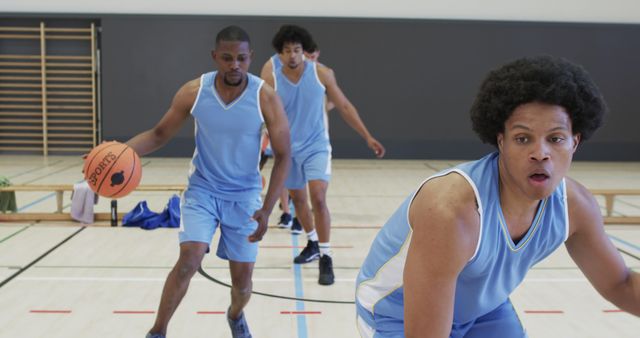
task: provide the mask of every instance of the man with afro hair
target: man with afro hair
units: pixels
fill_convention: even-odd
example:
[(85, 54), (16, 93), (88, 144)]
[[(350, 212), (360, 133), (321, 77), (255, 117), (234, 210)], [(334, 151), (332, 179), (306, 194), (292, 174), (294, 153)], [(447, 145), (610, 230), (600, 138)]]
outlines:
[(307, 245), (294, 260), (294, 264), (304, 264), (319, 260), (318, 284), (323, 285), (332, 285), (335, 281), (330, 240), (331, 230), (331, 220), (326, 198), (331, 176), (331, 159), (332, 149), (329, 138), (326, 110), (326, 99), (334, 103), (336, 108), (345, 122), (360, 135), (377, 158), (383, 158), (386, 149), (369, 131), (360, 117), (359, 112), (346, 96), (338, 84), (334, 71), (326, 66), (305, 59), (303, 51), (311, 51), (314, 44), (311, 34), (302, 27), (294, 25), (282, 25), (271, 42), (277, 54), (271, 58), (271, 67), (264, 67), (261, 74), (266, 83), (273, 87), (282, 101), (289, 123), (291, 139), (291, 168), (285, 184), (291, 195), (297, 217), (308, 238)]
[(619, 308), (636, 316), (640, 315), (640, 275), (628, 268), (604, 231), (600, 209), (595, 199), (585, 187), (566, 176), (576, 148), (601, 126), (607, 107), (599, 91), (583, 68), (564, 59), (546, 56), (519, 59), (492, 71), (483, 82), (471, 110), (473, 128), (483, 142), (493, 144), (498, 150), (479, 160), (465, 163), (427, 178), (390, 218), (375, 239), (357, 278), (356, 302), (358, 327), (363, 337), (527, 337), (509, 298), (514, 289), (521, 283), (529, 269), (564, 243), (571, 257), (599, 293)]

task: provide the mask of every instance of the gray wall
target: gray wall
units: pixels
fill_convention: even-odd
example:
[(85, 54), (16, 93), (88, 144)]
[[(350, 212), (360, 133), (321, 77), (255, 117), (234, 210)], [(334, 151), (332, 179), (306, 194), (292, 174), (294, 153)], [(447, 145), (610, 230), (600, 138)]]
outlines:
[[(271, 38), (282, 23), (301, 24), (312, 32), (322, 51), (321, 61), (334, 69), (341, 87), (356, 106), (369, 129), (387, 148), (389, 158), (473, 159), (492, 149), (479, 142), (469, 126), (468, 110), (481, 80), (488, 71), (505, 62), (521, 56), (547, 54), (565, 57), (586, 66), (602, 90), (611, 110), (604, 127), (577, 152), (576, 160), (640, 160), (640, 133), (636, 132), (640, 119), (634, 99), (640, 84), (640, 25), (426, 20), (186, 16), (148, 16), (106, 15), (98, 17), (101, 23), (103, 138), (124, 140), (154, 125), (166, 110), (174, 94), (183, 83), (213, 69), (210, 53), (215, 34), (226, 25), (235, 24), (245, 28), (252, 38), (255, 55), (251, 71), (256, 74), (273, 51), (270, 46)], [(335, 158), (370, 158), (371, 154), (360, 137), (344, 123), (335, 110), (330, 116), (330, 129)], [(187, 123), (174, 140), (154, 155), (160, 156), (191, 156), (193, 149), (193, 124)]]

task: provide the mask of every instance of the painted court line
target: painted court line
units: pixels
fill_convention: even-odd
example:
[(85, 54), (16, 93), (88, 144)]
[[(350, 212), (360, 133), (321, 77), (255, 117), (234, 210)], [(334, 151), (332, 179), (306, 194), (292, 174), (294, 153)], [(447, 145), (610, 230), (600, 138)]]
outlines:
[(197, 311), (196, 314), (203, 315), (222, 315), (226, 313), (225, 311)]
[[(303, 290), (302, 281), (301, 264), (294, 264), (295, 290), (295, 296), (298, 298), (304, 298), (304, 294)], [(308, 334), (307, 330), (306, 315), (297, 315), (297, 326), (298, 338), (307, 338)], [(292, 252), (294, 258), (299, 254), (297, 247), (298, 247), (298, 239), (296, 235), (292, 235)], [(304, 302), (298, 300), (296, 303), (296, 311), (305, 312), (305, 306)]]
[(26, 226), (11, 234), (0, 240), (0, 244), (1, 243), (11, 238), (25, 230), (31, 226)]
[[(290, 249), (294, 248), (293, 246), (289, 245), (261, 245), (260, 248), (271, 249)], [(331, 248), (334, 249), (352, 249), (353, 247), (354, 246), (342, 245), (344, 246), (336, 245), (332, 245)], [(296, 246), (295, 248), (299, 249), (303, 249), (307, 246)]]
[(20, 173), (9, 177), (9, 179), (12, 179), (23, 175), (28, 174), (32, 172), (37, 171), (54, 166), (54, 165), (59, 163), (63, 161), (61, 160), (59, 160), (53, 163), (50, 163), (46, 166), (42, 166), (42, 165)]
[[(14, 280), (23, 281), (65, 281), (72, 282), (70, 281), (83, 282), (165, 282), (166, 277), (159, 277), (155, 278), (143, 277), (139, 278), (133, 277), (19, 277)], [(255, 282), (274, 282), (278, 283), (283, 282), (291, 282), (297, 280), (294, 278), (251, 278)], [(339, 279), (335, 279), (336, 282), (348, 282), (352, 283), (355, 282), (355, 278), (341, 278)], [(204, 278), (194, 278), (190, 282), (209, 282), (209, 280)], [(215, 278), (219, 281), (230, 283), (232, 279), (228, 278)], [(317, 282), (317, 279), (311, 278), (301, 279), (304, 282)]]
[(82, 162), (74, 164), (64, 167), (56, 171), (51, 172), (27, 181), (20, 183), (22, 185), (26, 185), (34, 182), (43, 178), (51, 177), (55, 174), (62, 172), (75, 167), (80, 168), (82, 167)]
[(630, 247), (640, 251), (640, 246), (634, 244), (626, 241), (622, 239), (612, 235), (608, 235), (608, 237), (615, 241), (616, 241)]
[(293, 315), (307, 315), (316, 314), (318, 315), (323, 313), (320, 311), (280, 311), (280, 314)]
[[(165, 282), (166, 278), (162, 277), (150, 278), (152, 277), (19, 277), (15, 280), (24, 281), (65, 281), (88, 282)], [(551, 282), (556, 283), (564, 283), (587, 282), (589, 281), (585, 278), (529, 278), (522, 281), (525, 283), (547, 283)], [(302, 278), (300, 274), (300, 278), (269, 278), (253, 278), (253, 282), (286, 282), (299, 281), (307, 283), (317, 283), (317, 278)], [(335, 278), (336, 282), (354, 283), (356, 278)], [(208, 282), (208, 279), (195, 277), (190, 282)], [(215, 278), (218, 280), (229, 283), (232, 281), (228, 276), (224, 278)]]
[(149, 310), (137, 310), (139, 311), (133, 310), (115, 310), (114, 309), (113, 314), (155, 314), (155, 311)]
[(32, 313), (43, 314), (68, 314), (72, 312), (71, 310), (31, 310), (28, 312)]
[(528, 314), (564, 314), (564, 311), (560, 310), (525, 310), (524, 312)]

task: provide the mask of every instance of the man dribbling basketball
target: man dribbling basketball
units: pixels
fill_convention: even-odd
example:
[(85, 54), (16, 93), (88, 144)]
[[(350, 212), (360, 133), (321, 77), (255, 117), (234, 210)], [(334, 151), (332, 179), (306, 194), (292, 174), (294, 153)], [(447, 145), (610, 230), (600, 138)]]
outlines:
[[(186, 83), (176, 94), (168, 111), (155, 127), (132, 138), (126, 143), (143, 156), (159, 148), (171, 139), (190, 115), (194, 117), (196, 126), (195, 138), (196, 146), (189, 175), (189, 183), (181, 201), (180, 256), (165, 283), (155, 323), (147, 335), (148, 338), (165, 337), (169, 321), (187, 290), (190, 280), (199, 267), (219, 223), (222, 230), (217, 255), (229, 261), (232, 282), (231, 301), (227, 317), (234, 338), (251, 337), (243, 311), (251, 296), (252, 284), (251, 279), (259, 242), (267, 230), (268, 218), (282, 188), (290, 162), (290, 153), (288, 123), (279, 99), (271, 87), (248, 71), (252, 55), (249, 37), (245, 31), (235, 26), (229, 26), (218, 33), (212, 55), (218, 69)], [(270, 135), (275, 161), (264, 203), (260, 202), (261, 178), (258, 168), (261, 134), (264, 122)]]

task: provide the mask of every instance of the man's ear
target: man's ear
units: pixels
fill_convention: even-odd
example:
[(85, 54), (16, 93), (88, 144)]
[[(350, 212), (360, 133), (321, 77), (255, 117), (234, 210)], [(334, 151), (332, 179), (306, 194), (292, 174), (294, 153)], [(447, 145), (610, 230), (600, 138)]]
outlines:
[(580, 143), (581, 138), (581, 134), (579, 133), (576, 134), (572, 136), (573, 142), (573, 151), (575, 154), (575, 150), (576, 152), (578, 146)]
[(497, 145), (500, 152), (502, 152), (504, 138), (504, 134), (503, 133), (499, 133), (497, 136)]

